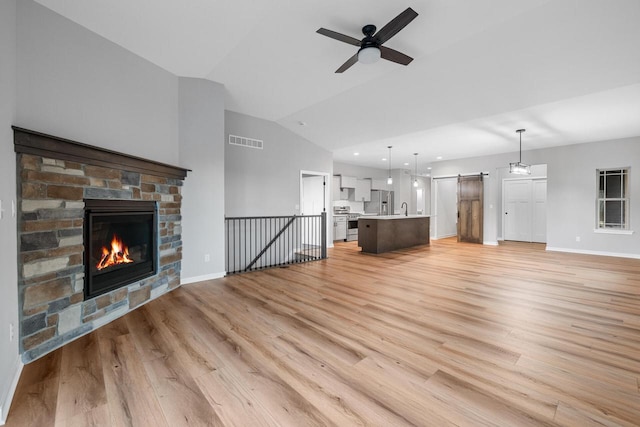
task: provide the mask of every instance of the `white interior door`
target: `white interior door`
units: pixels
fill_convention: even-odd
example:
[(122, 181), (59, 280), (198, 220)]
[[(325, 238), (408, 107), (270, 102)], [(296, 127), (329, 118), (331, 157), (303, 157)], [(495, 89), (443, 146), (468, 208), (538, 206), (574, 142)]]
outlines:
[(547, 180), (533, 180), (532, 188), (533, 202), (533, 215), (532, 238), (532, 242), (546, 243), (546, 220), (547, 214), (546, 210), (547, 194)]
[(504, 190), (505, 210), (504, 214), (505, 240), (525, 241), (530, 242), (532, 234), (531, 229), (531, 180), (515, 180), (504, 182)]
[(520, 180), (504, 180), (503, 188), (504, 212), (503, 216), (504, 232), (504, 240), (546, 243), (546, 179), (522, 179)]
[(457, 235), (457, 178), (452, 178), (434, 179), (435, 187), (435, 218), (434, 239), (443, 238)]

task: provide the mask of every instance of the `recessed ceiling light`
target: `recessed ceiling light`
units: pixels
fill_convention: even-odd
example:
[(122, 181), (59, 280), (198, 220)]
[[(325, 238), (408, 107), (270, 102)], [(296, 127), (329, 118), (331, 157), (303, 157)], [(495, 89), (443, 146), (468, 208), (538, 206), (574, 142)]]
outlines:
[(361, 153), (357, 152), (354, 152), (353, 155), (355, 156), (357, 156)]
[(406, 162), (405, 161), (404, 166), (408, 166), (409, 164), (410, 163)]
[(433, 169), (431, 167), (427, 167), (428, 171), (429, 170)]
[(430, 174), (426, 174), (427, 178), (428, 177), (432, 176)]
[(382, 158), (381, 161), (387, 161), (387, 158)]
[(437, 156), (436, 159), (438, 160), (442, 160), (443, 157), (441, 156)]

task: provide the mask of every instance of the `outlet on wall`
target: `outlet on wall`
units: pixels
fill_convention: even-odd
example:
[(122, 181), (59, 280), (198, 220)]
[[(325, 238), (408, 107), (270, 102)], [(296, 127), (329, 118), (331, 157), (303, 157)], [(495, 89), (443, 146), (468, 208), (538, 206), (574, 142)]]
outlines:
[(204, 257), (204, 262), (210, 262), (210, 254), (205, 254)]

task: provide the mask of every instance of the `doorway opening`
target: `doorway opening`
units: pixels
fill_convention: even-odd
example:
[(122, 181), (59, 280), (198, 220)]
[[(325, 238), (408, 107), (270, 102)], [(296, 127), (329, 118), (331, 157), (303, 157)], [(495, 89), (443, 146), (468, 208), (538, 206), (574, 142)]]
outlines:
[[(302, 170), (300, 173), (300, 215), (319, 215), (328, 211), (329, 203), (328, 185), (330, 174), (324, 172), (306, 171)], [(315, 233), (307, 233), (303, 230), (302, 234), (304, 237), (302, 244), (305, 247), (314, 248), (321, 245), (320, 236)], [(328, 236), (328, 241), (332, 241), (330, 236)]]
[(456, 236), (457, 234), (457, 177), (438, 177), (433, 179), (434, 196), (434, 210), (435, 218), (432, 218), (433, 229), (432, 238), (433, 240)]

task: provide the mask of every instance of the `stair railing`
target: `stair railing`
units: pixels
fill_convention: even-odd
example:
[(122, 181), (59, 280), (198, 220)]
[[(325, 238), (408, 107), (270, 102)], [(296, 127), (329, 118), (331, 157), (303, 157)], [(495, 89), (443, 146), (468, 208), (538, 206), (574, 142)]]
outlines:
[(318, 215), (234, 217), (225, 217), (226, 265), (226, 275), (266, 268), (322, 259), (327, 258), (327, 240), (326, 211)]

